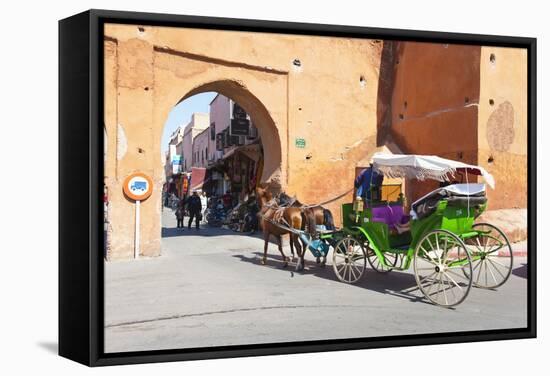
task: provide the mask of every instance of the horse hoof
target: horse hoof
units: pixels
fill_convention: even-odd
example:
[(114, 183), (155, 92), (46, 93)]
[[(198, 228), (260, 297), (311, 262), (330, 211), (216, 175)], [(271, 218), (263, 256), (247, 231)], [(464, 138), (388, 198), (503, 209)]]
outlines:
[(317, 257), (316, 259), (316, 263), (319, 264), (321, 263), (320, 258), (321, 257)]
[(264, 258), (261, 259), (261, 264), (264, 265), (266, 265), (266, 259)]

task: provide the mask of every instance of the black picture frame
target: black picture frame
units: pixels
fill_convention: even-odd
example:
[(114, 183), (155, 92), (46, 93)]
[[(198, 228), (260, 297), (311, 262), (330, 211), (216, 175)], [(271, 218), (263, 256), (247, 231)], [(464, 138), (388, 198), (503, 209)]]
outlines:
[[(59, 21), (59, 355), (90, 366), (172, 361), (359, 349), (532, 338), (536, 337), (536, 75), (536, 50), (537, 42), (535, 38), (453, 33), (284, 22), (99, 10), (90, 10)], [(104, 23), (113, 23), (185, 27), (277, 33), (465, 44), (526, 48), (528, 56), (528, 257), (528, 324), (526, 328), (453, 333), (331, 340), (190, 349), (115, 353), (103, 353), (103, 225), (102, 221), (103, 137), (102, 129), (103, 109), (103, 27)]]

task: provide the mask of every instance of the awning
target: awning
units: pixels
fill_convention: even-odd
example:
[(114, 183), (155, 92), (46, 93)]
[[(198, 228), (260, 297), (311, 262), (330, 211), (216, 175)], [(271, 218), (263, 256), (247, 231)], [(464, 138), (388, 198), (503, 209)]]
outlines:
[(190, 189), (191, 191), (196, 190), (202, 188), (203, 185), (205, 181), (206, 172), (206, 168), (192, 167), (191, 174), (191, 180)]
[(252, 160), (256, 162), (260, 159), (261, 154), (260, 153), (260, 145), (258, 144), (248, 144), (250, 145), (245, 145), (237, 147), (231, 149), (226, 153), (223, 156), (224, 159), (232, 155), (236, 152), (238, 152), (242, 153)]
[(446, 181), (450, 182), (456, 171), (461, 171), (476, 175), (481, 175), (490, 187), (494, 189), (495, 183), (493, 176), (482, 167), (461, 162), (442, 158), (437, 156), (421, 155), (391, 154), (393, 155), (376, 153), (373, 157), (373, 166), (374, 170), (379, 171), (385, 176), (396, 178), (414, 178), (420, 180), (431, 179), (439, 181)]

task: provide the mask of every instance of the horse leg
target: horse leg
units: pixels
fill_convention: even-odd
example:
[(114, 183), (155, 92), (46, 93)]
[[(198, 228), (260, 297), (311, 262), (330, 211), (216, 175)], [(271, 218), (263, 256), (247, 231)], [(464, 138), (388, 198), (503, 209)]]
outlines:
[(282, 256), (283, 262), (283, 267), (287, 267), (288, 266), (288, 262), (289, 260), (285, 255), (282, 248), (282, 236), (279, 236), (278, 239), (278, 248)]
[(267, 261), (267, 252), (269, 240), (269, 235), (270, 235), (268, 231), (264, 229), (264, 254), (262, 258), (261, 263), (263, 265), (265, 265)]
[(291, 238), (290, 243), (290, 247), (292, 258), (291, 256), (291, 261), (294, 261), (295, 257), (294, 246), (294, 242), (292, 240), (292, 236), (293, 236), (291, 233), (290, 238)]
[(296, 266), (296, 271), (300, 271), (304, 269), (305, 265), (304, 256), (305, 256), (306, 248), (301, 246), (299, 239), (297, 235), (293, 234), (291, 240), (294, 244), (296, 248), (298, 256), (298, 262)]

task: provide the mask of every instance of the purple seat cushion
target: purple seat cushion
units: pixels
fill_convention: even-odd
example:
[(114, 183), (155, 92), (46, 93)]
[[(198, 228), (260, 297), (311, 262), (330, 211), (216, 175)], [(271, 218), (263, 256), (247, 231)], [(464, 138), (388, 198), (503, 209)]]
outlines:
[(398, 204), (394, 204), (392, 205), (376, 207), (372, 208), (372, 221), (377, 222), (381, 222), (386, 224), (391, 227), (395, 227), (395, 224), (402, 224), (404, 213), (402, 205)]

